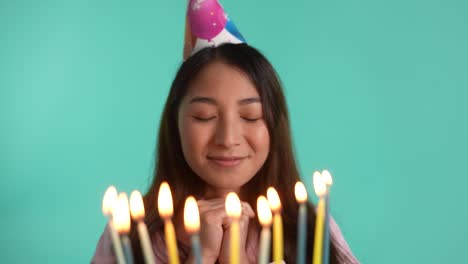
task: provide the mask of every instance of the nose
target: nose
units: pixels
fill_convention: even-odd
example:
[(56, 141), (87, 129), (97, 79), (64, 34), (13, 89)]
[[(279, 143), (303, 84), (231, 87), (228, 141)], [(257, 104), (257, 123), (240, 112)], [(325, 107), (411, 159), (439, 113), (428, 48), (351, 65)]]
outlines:
[(221, 146), (226, 148), (230, 148), (235, 146), (240, 145), (241, 140), (242, 136), (242, 125), (239, 120), (234, 117), (227, 117), (220, 119), (217, 125), (216, 130), (215, 141), (216, 145)]

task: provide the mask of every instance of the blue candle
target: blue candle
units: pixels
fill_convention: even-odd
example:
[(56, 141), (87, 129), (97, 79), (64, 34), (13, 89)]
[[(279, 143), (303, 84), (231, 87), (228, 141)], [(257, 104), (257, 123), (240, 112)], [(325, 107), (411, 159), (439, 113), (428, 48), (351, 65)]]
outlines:
[(306, 211), (306, 207), (304, 203), (303, 203), (299, 205), (298, 224), (298, 228), (297, 239), (298, 243), (297, 248), (297, 261), (296, 263), (300, 264), (304, 264), (305, 262), (305, 244), (307, 229), (306, 221), (307, 217)]
[(194, 255), (196, 264), (202, 264), (201, 257), (201, 252), (200, 239), (198, 234), (193, 234), (191, 237), (192, 251)]
[(122, 243), (125, 257), (126, 261), (126, 264), (133, 264), (133, 255), (130, 240), (128, 236), (129, 235), (122, 235), (121, 238)]
[(297, 235), (297, 257), (296, 264), (305, 264), (305, 249), (306, 245), (305, 244), (306, 240), (307, 226), (306, 222), (307, 220), (307, 209), (306, 205), (307, 197), (307, 193), (305, 187), (302, 182), (297, 182), (295, 186), (295, 191), (296, 199), (299, 204), (298, 218), (297, 223), (298, 228)]
[(187, 233), (191, 235), (192, 254), (195, 259), (195, 264), (202, 264), (201, 249), (199, 234), (200, 224), (199, 211), (197, 203), (193, 196), (189, 196), (186, 200), (184, 210), (184, 222), (185, 228)]
[(330, 231), (330, 190), (333, 183), (332, 177), (329, 171), (327, 170), (323, 170), (322, 173), (322, 178), (326, 185), (326, 193), (324, 198), (325, 200), (325, 222), (324, 231), (323, 252), (323, 264), (329, 264), (329, 259)]
[(113, 215), (113, 222), (117, 231), (120, 235), (124, 254), (125, 258), (127, 264), (133, 264), (133, 256), (131, 248), (130, 240), (128, 236), (130, 229), (130, 215), (128, 198), (125, 193), (121, 193), (118, 197), (117, 202), (114, 208)]
[(330, 242), (329, 235), (330, 228), (329, 227), (330, 219), (329, 221), (330, 215), (329, 195), (329, 191), (325, 196), (325, 205), (326, 209), (325, 218), (324, 234), (323, 251), (323, 264), (329, 264), (329, 246)]
[(109, 231), (111, 235), (112, 242), (115, 256), (116, 258), (116, 262), (119, 264), (123, 264), (125, 263), (125, 259), (123, 249), (121, 242), (121, 241), (117, 232), (113, 226), (112, 220), (110, 220), (108, 224)]

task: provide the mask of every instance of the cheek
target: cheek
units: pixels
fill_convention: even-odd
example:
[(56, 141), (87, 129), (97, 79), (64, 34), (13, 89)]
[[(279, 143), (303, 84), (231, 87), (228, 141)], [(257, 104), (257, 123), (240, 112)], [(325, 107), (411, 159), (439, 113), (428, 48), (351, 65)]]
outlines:
[(208, 131), (207, 131), (198, 125), (193, 123), (189, 118), (184, 118), (179, 124), (179, 131), (181, 138), (181, 142), (183, 151), (186, 159), (191, 159), (191, 156), (194, 156), (203, 152), (204, 146), (208, 145)]
[(193, 129), (190, 125), (186, 120), (182, 120), (182, 122), (180, 122), (179, 131), (181, 137), (181, 141), (182, 147), (184, 154), (192, 153), (194, 148), (195, 149), (197, 144), (196, 139), (196, 137), (194, 137)]
[(255, 128), (252, 128), (249, 132), (250, 143), (253, 147), (256, 153), (262, 155), (262, 158), (266, 158), (268, 154), (270, 147), (270, 138), (268, 130), (265, 123), (264, 125), (264, 123)]

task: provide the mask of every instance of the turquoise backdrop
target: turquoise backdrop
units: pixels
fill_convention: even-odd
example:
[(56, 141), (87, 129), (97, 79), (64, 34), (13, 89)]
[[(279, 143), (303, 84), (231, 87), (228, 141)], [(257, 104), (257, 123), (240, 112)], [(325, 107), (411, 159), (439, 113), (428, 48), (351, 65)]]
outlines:
[[(269, 1), (265, 0), (223, 0), (223, 5), (248, 41), (265, 53), (275, 66), (283, 80), (290, 109), (295, 146), (303, 178), (311, 192), (311, 173), (317, 169), (330, 168), (335, 180), (332, 201), (333, 213), (356, 256), (364, 263), (460, 263), (466, 261), (468, 226), (467, 193), (468, 135), (468, 5), (466, 1), (448, 0)], [(169, 1), (151, 0), (122, 1), (118, 0), (0, 0), (0, 224), (2, 228), (0, 243), (2, 263), (88, 263), (107, 220), (101, 214), (101, 198), (107, 186), (114, 183), (120, 191), (146, 190), (151, 177), (157, 128), (163, 103), (181, 58), (186, 0)]]

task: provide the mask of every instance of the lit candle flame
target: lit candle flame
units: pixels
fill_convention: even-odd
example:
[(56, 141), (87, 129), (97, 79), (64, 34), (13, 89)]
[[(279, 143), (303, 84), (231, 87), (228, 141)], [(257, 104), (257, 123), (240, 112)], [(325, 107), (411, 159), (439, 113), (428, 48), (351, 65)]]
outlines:
[(303, 203), (307, 201), (307, 192), (305, 187), (303, 183), (299, 181), (295, 183), (295, 196), (298, 203)]
[(226, 211), (227, 215), (232, 218), (240, 218), (242, 210), (240, 200), (236, 193), (232, 192), (231, 192), (227, 195), (225, 203)]
[(272, 187), (269, 187), (267, 190), (267, 196), (269, 205), (271, 209), (274, 213), (276, 213), (281, 210), (281, 202), (278, 195), (277, 191)]
[(186, 200), (184, 210), (184, 223), (186, 231), (190, 234), (198, 233), (198, 232), (200, 228), (200, 222), (199, 211), (197, 203), (194, 197), (193, 196), (189, 196)]
[(258, 197), (257, 202), (257, 212), (259, 221), (263, 227), (267, 227), (271, 225), (272, 221), (272, 212), (271, 212), (269, 204), (265, 196), (262, 195)]
[(333, 185), (333, 180), (331, 175), (329, 171), (327, 170), (323, 170), (321, 174), (322, 174), (323, 180), (327, 187), (329, 187)]
[(142, 197), (140, 192), (136, 190), (131, 193), (130, 198), (130, 212), (133, 220), (138, 221), (144, 220), (143, 219), (145, 215), (145, 210)]
[(113, 212), (113, 223), (116, 229), (119, 234), (128, 234), (130, 230), (130, 216), (128, 198), (126, 193), (120, 193), (117, 200), (116, 205)]
[(171, 192), (170, 188), (167, 182), (163, 182), (160, 187), (158, 195), (158, 210), (161, 217), (167, 219), (167, 218), (171, 218), (173, 214), (173, 204)]
[(115, 187), (115, 186), (112, 185), (108, 187), (104, 195), (102, 203), (102, 210), (104, 215), (107, 216), (111, 216), (113, 212), (113, 209), (117, 200), (117, 191)]
[(313, 175), (313, 183), (316, 195), (320, 197), (324, 195), (326, 192), (326, 185), (322, 176), (320, 172), (316, 171), (315, 171)]

